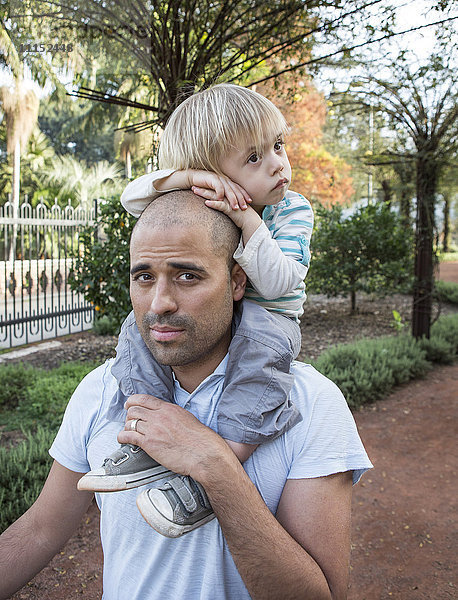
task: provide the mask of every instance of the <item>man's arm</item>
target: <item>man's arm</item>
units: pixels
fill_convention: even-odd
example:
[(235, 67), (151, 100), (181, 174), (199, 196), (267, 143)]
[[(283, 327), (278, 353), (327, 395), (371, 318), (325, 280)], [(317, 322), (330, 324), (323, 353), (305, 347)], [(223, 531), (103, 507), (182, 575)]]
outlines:
[(205, 488), (218, 519), (236, 565), (253, 600), (264, 600), (281, 598), (285, 600), (314, 599), (346, 599), (348, 580), (350, 539), (351, 474), (346, 473), (315, 479), (287, 480), (275, 518), (270, 512), (240, 464), (233, 464), (226, 474), (218, 473), (217, 478), (211, 475), (201, 482)]
[(134, 395), (127, 400), (128, 419), (139, 419), (136, 431), (122, 431), (118, 436), (119, 443), (130, 443), (139, 445), (159, 462), (173, 471), (193, 477), (203, 485), (221, 526), (237, 567), (253, 600), (283, 599), (287, 600), (314, 599), (345, 599), (348, 577), (351, 483), (351, 475), (347, 473), (312, 479), (288, 480), (283, 491), (276, 517), (272, 515), (236, 457), (222, 438), (199, 422), (192, 414), (178, 406), (144, 395)]
[(29, 581), (40, 571), (63, 546), (77, 528), (93, 497), (92, 493), (77, 491), (76, 485), (82, 474), (71, 471), (54, 461), (40, 496), (27, 512), (8, 528), (0, 537), (0, 600), (5, 600)]

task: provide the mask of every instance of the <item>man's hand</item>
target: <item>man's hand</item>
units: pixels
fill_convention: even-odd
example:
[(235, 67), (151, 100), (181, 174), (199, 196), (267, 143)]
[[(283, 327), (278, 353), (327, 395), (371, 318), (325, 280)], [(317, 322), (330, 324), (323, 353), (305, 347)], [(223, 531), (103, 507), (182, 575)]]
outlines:
[[(216, 463), (220, 463), (224, 454), (230, 460), (238, 460), (223, 439), (213, 431), (201, 423), (188, 411), (175, 404), (168, 403), (146, 394), (137, 394), (129, 397), (126, 403), (127, 415), (125, 429), (118, 434), (118, 441), (122, 444), (128, 443), (138, 445), (162, 465), (177, 473), (190, 476), (198, 481), (203, 482), (208, 469), (214, 469)], [(131, 422), (137, 418), (136, 431), (130, 430)]]

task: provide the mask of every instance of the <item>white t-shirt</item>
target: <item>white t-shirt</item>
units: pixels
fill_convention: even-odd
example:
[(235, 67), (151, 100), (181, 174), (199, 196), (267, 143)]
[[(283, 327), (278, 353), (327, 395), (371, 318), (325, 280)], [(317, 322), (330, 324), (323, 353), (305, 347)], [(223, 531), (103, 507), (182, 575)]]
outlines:
[[(186, 535), (175, 539), (166, 538), (155, 532), (142, 518), (136, 507), (135, 500), (141, 489), (95, 495), (101, 511), (101, 537), (104, 554), (104, 600), (242, 600), (250, 597), (237, 570), (216, 519)], [(303, 420), (279, 438), (260, 445), (243, 466), (256, 486), (269, 509), (275, 513), (286, 479), (311, 478), (352, 470), (354, 484), (371, 465), (358, 434), (354, 420), (343, 396), (335, 385), (309, 365), (295, 362), (293, 368), (295, 380), (291, 399), (303, 415)], [(116, 389), (116, 382), (110, 372), (110, 360), (91, 373), (82, 381), (69, 402), (62, 425), (50, 450), (51, 456), (67, 469), (83, 473), (100, 466), (104, 458), (118, 447), (116, 437), (121, 423), (107, 422), (106, 413)], [(227, 356), (215, 371), (192, 394), (188, 394), (175, 381), (175, 402), (190, 411), (203, 423), (217, 431), (217, 405), (223, 385)]]

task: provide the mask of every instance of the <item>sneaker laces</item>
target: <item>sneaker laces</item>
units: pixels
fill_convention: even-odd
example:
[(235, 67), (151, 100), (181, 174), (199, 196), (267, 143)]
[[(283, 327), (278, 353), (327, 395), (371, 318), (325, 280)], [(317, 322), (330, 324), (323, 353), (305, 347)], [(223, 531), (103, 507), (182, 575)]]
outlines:
[(109, 462), (116, 464), (121, 460), (129, 457), (131, 453), (136, 451), (139, 447), (134, 445), (128, 444), (121, 445), (114, 453), (105, 459), (102, 466), (105, 466)]

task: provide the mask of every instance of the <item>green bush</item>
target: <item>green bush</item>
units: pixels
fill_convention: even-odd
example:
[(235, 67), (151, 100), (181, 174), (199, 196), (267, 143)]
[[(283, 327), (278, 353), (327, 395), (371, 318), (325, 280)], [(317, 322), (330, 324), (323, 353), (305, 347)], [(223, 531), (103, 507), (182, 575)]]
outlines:
[(440, 318), (437, 322), (432, 325), (430, 339), (422, 339), (420, 343), (426, 354), (427, 360), (434, 362), (445, 364), (451, 364), (458, 356), (458, 315), (449, 315)]
[(438, 280), (435, 283), (435, 293), (437, 297), (441, 302), (445, 302), (454, 304), (458, 304), (458, 284), (453, 282), (449, 282)]
[(2, 412), (1, 420), (9, 430), (34, 427), (40, 424), (46, 424), (48, 428), (55, 432), (59, 425), (68, 402), (73, 392), (84, 376), (94, 368), (94, 364), (74, 362), (76, 363), (66, 363), (57, 368), (50, 371), (44, 371), (36, 369), (30, 369), (34, 376), (23, 390), (18, 400), (16, 409), (11, 412)]
[(120, 204), (119, 198), (115, 197), (101, 204), (98, 219), (98, 234), (91, 228), (86, 228), (81, 237), (82, 246), (84, 250), (81, 256), (77, 259), (75, 268), (70, 279), (70, 283), (73, 289), (83, 294), (86, 300), (93, 304), (98, 318), (106, 317), (111, 329), (109, 333), (116, 334), (125, 318), (130, 311), (129, 282), (130, 261), (129, 256), (129, 245), (131, 232), (136, 219), (127, 213)]
[(20, 400), (24, 398), (25, 391), (37, 376), (37, 370), (26, 367), (20, 364), (6, 364), (0, 368), (0, 410), (15, 408)]
[(112, 335), (117, 335), (119, 332), (119, 323), (115, 320), (106, 315), (100, 317), (96, 316), (93, 323), (93, 330), (96, 334), (101, 336)]
[(29, 508), (38, 496), (41, 490), (49, 470), (52, 460), (48, 452), (55, 434), (46, 428), (38, 427), (37, 431), (26, 433), (26, 439), (15, 447), (10, 449), (0, 447), (0, 532), (5, 529)]
[(432, 367), (432, 363), (450, 364), (458, 357), (458, 314), (441, 317), (432, 327), (430, 339), (416, 340), (407, 334), (371, 339), (365, 339), (348, 344), (341, 344), (329, 349), (320, 355), (313, 363), (318, 370), (337, 384), (345, 396), (350, 407), (354, 408), (381, 398), (389, 393), (394, 386), (406, 382), (415, 377), (420, 377)]
[(431, 338), (443, 338), (451, 343), (456, 353), (458, 353), (458, 313), (441, 317), (431, 326)]
[(368, 340), (364, 339), (350, 344), (344, 344), (333, 347), (326, 351), (313, 363), (316, 369), (331, 379), (342, 391), (350, 407), (355, 408), (365, 403), (373, 402), (388, 394), (395, 385), (406, 382), (413, 377), (419, 376), (429, 369), (425, 350), (409, 336), (403, 335), (396, 337), (386, 337)]

